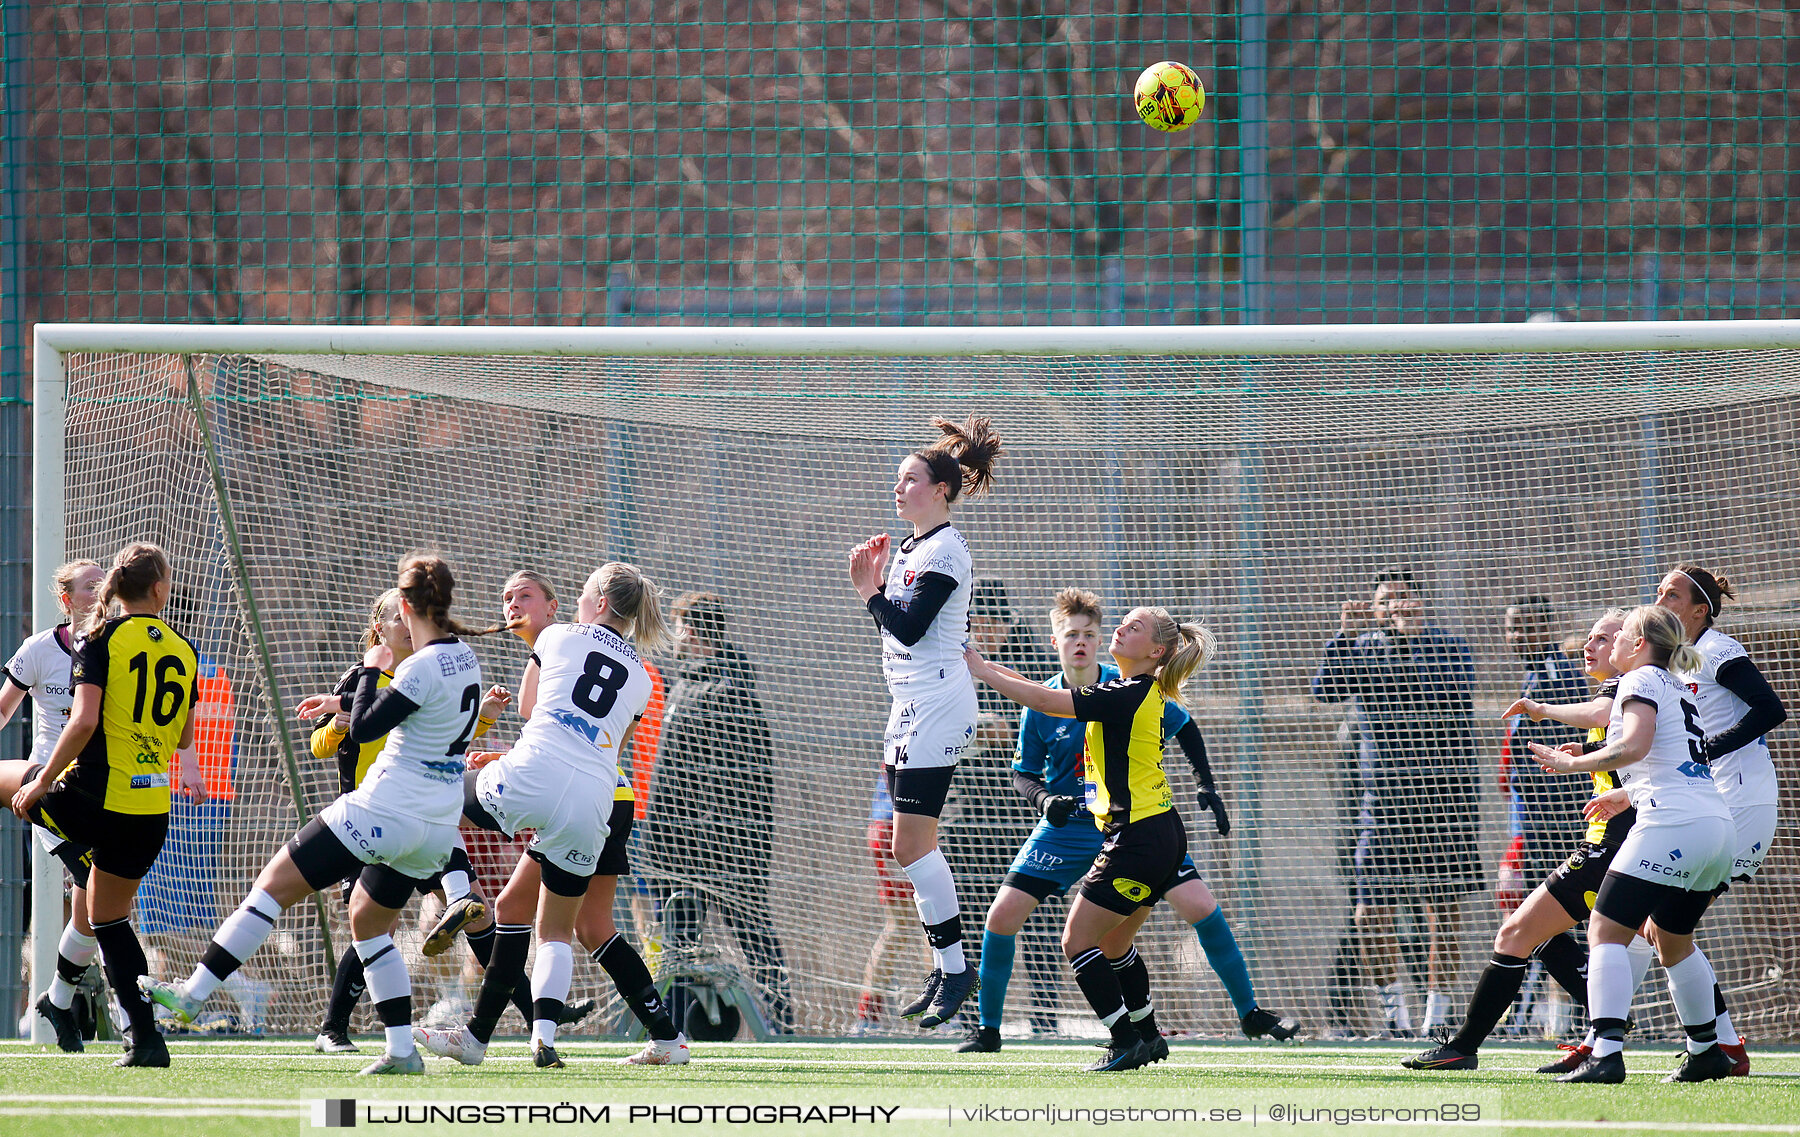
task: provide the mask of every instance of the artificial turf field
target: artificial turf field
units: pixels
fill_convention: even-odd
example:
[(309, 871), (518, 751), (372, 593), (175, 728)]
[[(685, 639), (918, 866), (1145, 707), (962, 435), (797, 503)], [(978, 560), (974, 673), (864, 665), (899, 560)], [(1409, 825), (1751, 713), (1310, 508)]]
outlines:
[[(116, 1070), (117, 1044), (94, 1043), (80, 1056), (22, 1043), (0, 1043), (0, 1133), (55, 1137), (111, 1133), (156, 1137), (313, 1132), (328, 1099), (353, 1099), (357, 1127), (409, 1134), (508, 1132), (661, 1132), (1046, 1134), (1091, 1131), (1182, 1134), (1249, 1133), (1695, 1134), (1800, 1132), (1800, 1051), (1753, 1048), (1753, 1077), (1696, 1085), (1665, 1085), (1659, 1080), (1679, 1060), (1672, 1046), (1628, 1050), (1633, 1076), (1623, 1086), (1565, 1086), (1530, 1072), (1552, 1054), (1543, 1045), (1484, 1048), (1480, 1071), (1419, 1074), (1397, 1068), (1420, 1044), (1173, 1044), (1171, 1060), (1146, 1070), (1106, 1076), (1079, 1072), (1098, 1051), (1084, 1045), (1012, 1043), (998, 1055), (956, 1055), (950, 1041), (703, 1044), (683, 1068), (625, 1067), (612, 1061), (634, 1049), (626, 1043), (571, 1041), (560, 1047), (566, 1070), (534, 1070), (523, 1041), (501, 1038), (482, 1067), (466, 1068), (432, 1058), (425, 1077), (365, 1079), (355, 1076), (371, 1055), (314, 1055), (307, 1040), (170, 1041), (175, 1065), (167, 1070)], [(1073, 1110), (1167, 1110), (1165, 1116), (1079, 1115)], [(1002, 1121), (1002, 1110), (1033, 1110), (1037, 1115)]]

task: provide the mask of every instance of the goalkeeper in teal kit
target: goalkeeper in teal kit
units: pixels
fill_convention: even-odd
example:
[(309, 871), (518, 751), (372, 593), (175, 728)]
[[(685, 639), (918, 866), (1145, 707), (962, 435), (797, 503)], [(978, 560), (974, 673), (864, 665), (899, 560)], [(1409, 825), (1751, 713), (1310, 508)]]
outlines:
[[(1084, 724), (1026, 708), (1022, 713), (1013, 769), (1014, 785), (1043, 817), (1014, 859), (987, 914), (979, 966), (979, 1018), (959, 1052), (995, 1052), (1001, 1048), (999, 1029), (1014, 961), (1016, 936), (1040, 901), (1065, 891), (1084, 876), (1101, 850), (1103, 835), (1086, 805), (1091, 788), (1084, 782)], [(1258, 1007), (1246, 963), (1222, 912), (1189, 857), (1182, 865), (1179, 884), (1164, 897), (1181, 919), (1193, 925), (1209, 962), (1227, 989), (1246, 1036), (1287, 1040), (1299, 1030), (1299, 1024)], [(1081, 589), (1066, 589), (1058, 594), (1051, 612), (1051, 627), (1062, 670), (1045, 685), (1075, 689), (1118, 677), (1117, 669), (1097, 662), (1101, 610), (1097, 596)], [(1212, 810), (1220, 833), (1229, 833), (1229, 820), (1214, 787), (1200, 732), (1179, 704), (1169, 703), (1163, 722), (1164, 739), (1173, 736), (1182, 746), (1199, 782), (1199, 806)]]

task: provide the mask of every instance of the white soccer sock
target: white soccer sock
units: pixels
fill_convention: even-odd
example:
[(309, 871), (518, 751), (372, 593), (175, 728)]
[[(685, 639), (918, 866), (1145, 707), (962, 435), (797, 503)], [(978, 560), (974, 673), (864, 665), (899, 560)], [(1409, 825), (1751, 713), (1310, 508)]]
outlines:
[[(955, 883), (946, 860), (941, 851), (935, 848), (918, 860), (902, 867), (915, 889), (914, 901), (922, 923), (928, 927), (944, 923), (960, 915), (960, 911)], [(958, 973), (968, 969), (960, 941), (941, 949), (933, 946), (936, 965), (947, 974)]]
[[(353, 945), (364, 966), (364, 975), (370, 1002), (378, 1006), (386, 1000), (411, 997), (410, 978), (403, 959), (390, 935), (384, 934), (368, 940), (355, 941)], [(387, 1054), (394, 1057), (403, 1057), (413, 1052), (414, 1047), (410, 1023), (384, 1027)]]
[[(1715, 1017), (1714, 987), (1715, 977), (1712, 967), (1703, 953), (1696, 948), (1688, 957), (1673, 965), (1666, 966), (1667, 983), (1678, 1017), (1684, 1026), (1698, 1026), (1713, 1022)], [(1696, 1053), (1709, 1047), (1713, 1043), (1700, 1043), (1690, 1037), (1687, 1042), (1688, 1051)]]
[[(1592, 1019), (1628, 1019), (1633, 997), (1630, 954), (1624, 944), (1596, 944), (1590, 948), (1588, 971), (1589, 1008)], [(1622, 1042), (1597, 1036), (1593, 1044), (1596, 1057), (1603, 1057), (1622, 1051)]]
[[(282, 906), (264, 890), (253, 888), (241, 905), (223, 923), (213, 937), (213, 942), (240, 963), (249, 959), (267, 939), (283, 911)], [(204, 1001), (216, 991), (223, 979), (201, 964), (185, 984), (185, 993), (189, 996)]]
[(444, 893), (446, 904), (451, 904), (471, 893), (471, 884), (469, 874), (461, 870), (446, 870), (441, 874), (440, 883)]
[(1715, 1021), (1715, 1028), (1720, 1045), (1733, 1046), (1741, 1045), (1742, 1039), (1735, 1031), (1728, 1011), (1718, 1012)]
[(1385, 1021), (1392, 1029), (1403, 1031), (1412, 1030), (1412, 1025), (1409, 1010), (1406, 1003), (1406, 988), (1404, 980), (1397, 980), (1378, 987)]
[(1656, 950), (1642, 935), (1634, 937), (1627, 947), (1630, 958), (1633, 996), (1642, 985), (1652, 963), (1656, 961)]
[(1444, 1025), (1447, 1018), (1450, 1006), (1448, 997), (1435, 990), (1428, 990), (1426, 998), (1424, 1015), (1421, 1028), (1427, 1030)]
[[(66, 925), (59, 943), (58, 955), (79, 967), (85, 967), (91, 963), (98, 951), (98, 942), (94, 937), (81, 934), (72, 921)], [(52, 976), (47, 993), (53, 1005), (67, 1011), (72, 1005), (76, 988), (65, 980), (58, 969)]]
[[(568, 942), (541, 940), (538, 945), (532, 975), (531, 987), (533, 999), (551, 999), (561, 1002), (566, 1002), (570, 987), (572, 971), (572, 948)], [(554, 1020), (534, 1019), (531, 1031), (532, 1041), (554, 1046), (558, 1024)]]

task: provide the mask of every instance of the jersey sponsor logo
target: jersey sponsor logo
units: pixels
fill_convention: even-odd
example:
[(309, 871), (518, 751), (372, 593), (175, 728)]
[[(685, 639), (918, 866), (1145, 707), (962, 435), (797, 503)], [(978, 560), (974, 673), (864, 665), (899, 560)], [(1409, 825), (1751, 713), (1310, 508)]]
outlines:
[[(1641, 859), (1639, 866), (1641, 870), (1679, 880), (1685, 880), (1692, 876), (1692, 870), (1680, 869), (1673, 866), (1654, 862), (1647, 859)], [(1678, 849), (1674, 855), (1679, 855)]]
[(152, 624), (145, 627), (146, 635), (154, 642), (160, 642), (163, 637), (160, 629)]
[(911, 587), (915, 582), (917, 574), (912, 570), (908, 570), (903, 573), (903, 584), (907, 587)]
[(568, 850), (563, 858), (572, 864), (587, 866), (594, 864), (596, 859), (593, 855), (577, 850)]
[(1059, 855), (1047, 852), (1035, 847), (1027, 847), (1024, 851), (1024, 860), (1030, 865), (1048, 868), (1054, 868), (1065, 863), (1067, 859)]
[(1712, 780), (1713, 776), (1711, 769), (1707, 766), (1690, 760), (1682, 762), (1676, 769), (1691, 779), (1697, 779)]
[(571, 731), (579, 735), (592, 746), (603, 751), (610, 750), (613, 746), (613, 736), (599, 725), (570, 711), (560, 708), (549, 708), (546, 712), (550, 718)]
[(448, 654), (440, 654), (438, 660), (441, 674), (445, 677), (451, 677), (455, 675), (458, 669), (456, 659)]
[(419, 765), (427, 777), (432, 780), (442, 782), (456, 782), (461, 780), (465, 764), (460, 760), (422, 760)]
[(970, 748), (974, 734), (974, 726), (965, 729), (964, 738), (961, 744), (944, 747), (945, 756), (959, 757)]
[(166, 773), (154, 773), (133, 775), (130, 779), (130, 788), (135, 790), (167, 787), (170, 783)]
[(1148, 898), (1152, 890), (1149, 886), (1141, 882), (1127, 878), (1116, 878), (1111, 882), (1116, 891), (1126, 898), (1136, 903), (1141, 903)]

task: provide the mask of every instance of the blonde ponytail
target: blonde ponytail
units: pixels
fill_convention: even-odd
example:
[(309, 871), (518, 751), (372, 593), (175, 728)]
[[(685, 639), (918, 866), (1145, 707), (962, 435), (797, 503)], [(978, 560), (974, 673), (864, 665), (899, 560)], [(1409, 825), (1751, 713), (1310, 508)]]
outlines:
[(1165, 649), (1164, 659), (1155, 672), (1157, 685), (1167, 699), (1183, 703), (1183, 688), (1188, 678), (1207, 664), (1216, 654), (1217, 640), (1201, 623), (1180, 623), (1165, 608), (1146, 609), (1152, 620), (1153, 642)]

